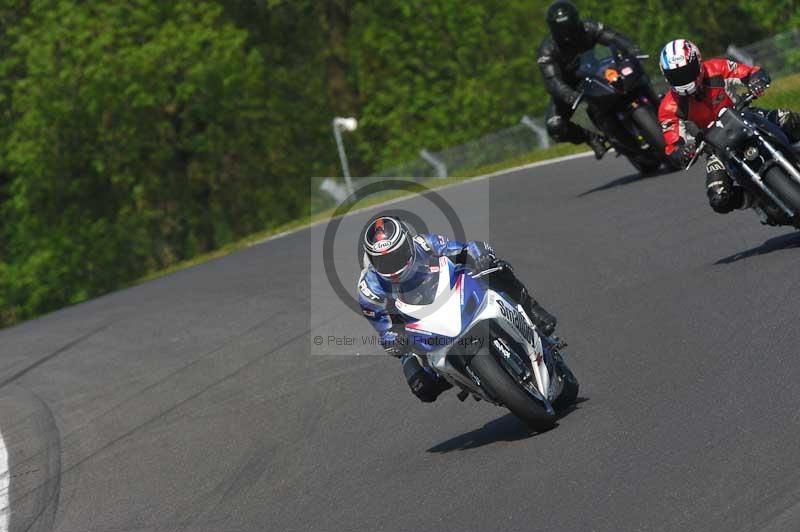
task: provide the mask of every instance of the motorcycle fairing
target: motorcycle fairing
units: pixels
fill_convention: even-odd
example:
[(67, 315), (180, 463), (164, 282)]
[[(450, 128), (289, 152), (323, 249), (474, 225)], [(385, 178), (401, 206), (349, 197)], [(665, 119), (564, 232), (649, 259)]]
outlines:
[[(484, 322), (495, 323), (520, 346), (524, 349), (534, 371), (535, 385), (540, 400), (548, 401), (554, 399), (555, 388), (549, 375), (553, 365), (550, 354), (537, 331), (522, 307), (499, 292), (489, 289), (456, 266), (447, 257), (441, 257), (439, 264), (439, 278), (434, 301), (431, 305), (412, 305), (398, 300), (396, 307), (407, 318), (406, 331), (411, 336), (415, 346), (426, 353), (430, 365), (439, 373), (459, 383), (464, 387), (486, 399), (492, 401), (475, 381), (474, 376), (459, 370), (448, 357), (451, 348), (461, 341), (467, 341), (466, 334)], [(491, 356), (489, 342), (487, 337), (474, 356)]]

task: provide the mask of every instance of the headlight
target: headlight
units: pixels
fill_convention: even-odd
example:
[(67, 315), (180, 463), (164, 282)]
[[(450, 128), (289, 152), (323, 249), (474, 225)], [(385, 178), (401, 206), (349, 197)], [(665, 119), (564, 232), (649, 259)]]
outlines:
[(744, 156), (746, 160), (751, 161), (755, 160), (759, 156), (759, 152), (758, 148), (754, 146), (749, 146), (751, 147), (746, 148), (744, 152)]

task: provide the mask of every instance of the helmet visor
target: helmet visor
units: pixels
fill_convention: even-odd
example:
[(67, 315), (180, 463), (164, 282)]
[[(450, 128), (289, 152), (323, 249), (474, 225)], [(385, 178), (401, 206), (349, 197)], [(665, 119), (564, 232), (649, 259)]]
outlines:
[(687, 86), (698, 81), (700, 74), (700, 62), (696, 60), (690, 62), (684, 66), (664, 71), (664, 76), (671, 87), (680, 87)]
[(554, 41), (558, 44), (572, 43), (579, 41), (582, 37), (584, 32), (583, 27), (579, 19), (565, 16), (549, 22), (549, 27)]
[(369, 259), (376, 271), (381, 275), (385, 277), (392, 277), (400, 274), (410, 265), (414, 257), (413, 241), (406, 236), (402, 240), (395, 249), (381, 253), (367, 253)]

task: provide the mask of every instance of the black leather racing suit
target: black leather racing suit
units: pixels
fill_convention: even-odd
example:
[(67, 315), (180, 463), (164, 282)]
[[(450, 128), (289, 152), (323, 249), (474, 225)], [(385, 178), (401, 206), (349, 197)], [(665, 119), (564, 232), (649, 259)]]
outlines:
[[(577, 35), (569, 45), (565, 46), (560, 45), (548, 34), (539, 47), (537, 60), (547, 89), (552, 99), (546, 118), (546, 127), (551, 137), (558, 142), (570, 142), (576, 144), (587, 142), (589, 136), (588, 131), (569, 121), (573, 113), (572, 106), (579, 95), (576, 89), (581, 80), (577, 76), (581, 55), (599, 44), (616, 48), (627, 56), (633, 57), (641, 53), (634, 43), (625, 36), (604, 26), (601, 22), (583, 21), (583, 35)], [(614, 136), (615, 130), (618, 126), (614, 118), (601, 110), (589, 108), (590, 116), (597, 127), (609, 136)], [(648, 94), (654, 103), (658, 101), (656, 94)]]

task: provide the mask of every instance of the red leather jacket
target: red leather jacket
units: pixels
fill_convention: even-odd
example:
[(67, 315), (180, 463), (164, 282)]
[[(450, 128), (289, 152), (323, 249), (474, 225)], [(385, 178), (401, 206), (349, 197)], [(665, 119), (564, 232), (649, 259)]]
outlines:
[(668, 155), (675, 151), (680, 141), (685, 135), (683, 121), (690, 120), (703, 130), (715, 120), (720, 110), (733, 105), (729, 93), (735, 85), (747, 84), (751, 75), (760, 70), (758, 66), (750, 66), (720, 57), (704, 61), (702, 65), (703, 72), (702, 87), (696, 94), (688, 96), (679, 96), (673, 91), (669, 91), (660, 103), (659, 118), (666, 143), (666, 151)]

